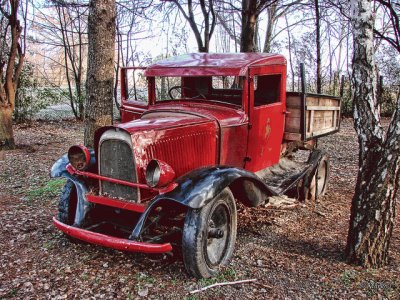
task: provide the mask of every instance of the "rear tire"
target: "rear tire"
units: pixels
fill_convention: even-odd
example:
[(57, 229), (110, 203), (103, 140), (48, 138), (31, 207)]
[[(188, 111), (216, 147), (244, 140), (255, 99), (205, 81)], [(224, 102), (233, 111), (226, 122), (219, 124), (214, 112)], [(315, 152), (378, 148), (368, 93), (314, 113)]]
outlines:
[(214, 276), (218, 271), (220, 266), (227, 265), (233, 253), (236, 239), (237, 223), (237, 216), (235, 200), (232, 193), (229, 188), (225, 188), (224, 190), (205, 206), (199, 209), (189, 209), (186, 215), (183, 232), (182, 243), (183, 260), (187, 271), (190, 275), (199, 278), (208, 278)]
[(303, 181), (303, 185), (302, 189), (304, 198), (306, 202), (315, 203), (319, 197), (325, 195), (327, 190), (329, 175), (330, 168), (329, 157), (326, 153), (322, 153), (316, 168), (313, 173), (309, 174)]

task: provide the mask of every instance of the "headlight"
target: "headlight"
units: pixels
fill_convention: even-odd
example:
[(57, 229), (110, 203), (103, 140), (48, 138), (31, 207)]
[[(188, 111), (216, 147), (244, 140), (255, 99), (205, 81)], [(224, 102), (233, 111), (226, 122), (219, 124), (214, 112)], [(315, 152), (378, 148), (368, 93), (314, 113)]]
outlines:
[(171, 166), (164, 162), (159, 160), (153, 159), (148, 164), (146, 168), (146, 180), (147, 184), (151, 187), (163, 187), (167, 185), (172, 182), (175, 177), (175, 173)]
[(70, 147), (68, 151), (68, 155), (69, 163), (76, 169), (80, 171), (86, 170), (89, 165), (90, 161), (90, 153), (88, 149), (84, 146), (82, 145), (75, 145), (71, 147)]

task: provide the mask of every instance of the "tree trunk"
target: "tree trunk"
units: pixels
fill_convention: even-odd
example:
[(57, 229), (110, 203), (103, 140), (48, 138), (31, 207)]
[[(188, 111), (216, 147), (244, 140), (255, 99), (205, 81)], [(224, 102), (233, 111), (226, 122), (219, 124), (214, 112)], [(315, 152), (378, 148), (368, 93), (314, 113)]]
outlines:
[(84, 142), (86, 146), (93, 147), (93, 142), (94, 132), (100, 127), (112, 124), (113, 100), (114, 59), (115, 37), (115, 21), (116, 15), (115, 0), (91, 0), (89, 4), (88, 38), (89, 42), (88, 49), (88, 65), (86, 87), (87, 93), (85, 115), (85, 123)]
[(399, 184), (400, 164), (400, 104), (399, 100), (386, 136), (380, 122), (379, 110), (377, 106), (377, 91), (373, 41), (373, 14), (371, 8), (371, 0), (352, 0), (353, 46), (353, 70), (352, 79), (353, 83), (354, 125), (358, 134), (359, 146), (359, 168), (354, 197), (353, 196), (346, 252), (349, 261), (366, 267), (380, 267), (386, 263), (395, 214), (395, 199)]
[(265, 37), (263, 52), (266, 53), (272, 52), (271, 51), (272, 36), (276, 22), (276, 17), (277, 7), (278, 3), (276, 2), (267, 8), (267, 20), (268, 20), (266, 32)]
[(240, 52), (256, 52), (256, 46), (254, 42), (255, 41), (255, 37), (257, 18), (258, 17), (257, 12), (257, 1), (253, 0), (242, 0), (242, 29), (240, 43), (241, 41)]
[(317, 93), (321, 93), (322, 89), (321, 72), (321, 51), (320, 30), (320, 17), (319, 4), (319, 0), (315, 0), (315, 5), (316, 25), (316, 52), (317, 50), (316, 56), (316, 60), (317, 68), (316, 72), (317, 80)]
[[(0, 150), (7, 149), (13, 149), (15, 146), (13, 135), (12, 120), (12, 116), (15, 105), (16, 92), (20, 75), (22, 71), (25, 56), (23, 47), (20, 44), (20, 38), (23, 29), (18, 18), (18, 10), (20, 4), (18, 0), (10, 0), (9, 11), (4, 7), (5, 3), (0, 3), (1, 14), (7, 19), (10, 35), (10, 44), (5, 46), (0, 50), (5, 52), (0, 55), (2, 59), (0, 62)], [(4, 60), (7, 56), (7, 62)], [(3, 70), (5, 66), (6, 71)]]
[(12, 118), (13, 114), (13, 110), (11, 106), (0, 106), (0, 148), (1, 150), (14, 149), (15, 145), (13, 135)]

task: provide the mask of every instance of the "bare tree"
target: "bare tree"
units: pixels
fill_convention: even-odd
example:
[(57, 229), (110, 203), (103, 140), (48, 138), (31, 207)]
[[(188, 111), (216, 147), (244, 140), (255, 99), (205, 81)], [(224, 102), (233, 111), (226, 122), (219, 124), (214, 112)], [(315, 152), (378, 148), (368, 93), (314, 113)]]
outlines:
[(319, 0), (314, 0), (315, 20), (315, 24), (316, 32), (315, 37), (316, 35), (316, 78), (317, 82), (316, 83), (317, 89), (317, 93), (321, 93), (322, 89), (321, 68), (321, 35), (320, 31), (321, 27), (320, 22), (320, 7)]
[(353, 50), (353, 72), (352, 77), (354, 93), (353, 101), (354, 109), (354, 125), (358, 134), (359, 146), (359, 167), (354, 197), (352, 201), (351, 213), (346, 252), (349, 261), (368, 267), (379, 267), (386, 263), (388, 256), (388, 251), (393, 228), (395, 215), (395, 200), (399, 185), (400, 167), (400, 100), (398, 100), (386, 135), (381, 123), (377, 101), (377, 84), (374, 57), (373, 32), (374, 17), (371, 6), (372, 0), (352, 0)]
[(389, 29), (385, 31), (383, 30), (374, 29), (375, 37), (386, 41), (400, 53), (400, 2), (393, 1), (389, 0), (385, 1), (386, 0), (375, 0), (375, 2), (380, 4), (382, 8), (384, 14), (388, 15), (389, 23)]
[(257, 50), (256, 43), (256, 38), (255, 38), (257, 26), (257, 21), (260, 14), (268, 7), (276, 3), (278, 0), (242, 0), (241, 15), (242, 13), (242, 28), (240, 42), (241, 40), (240, 52), (254, 52)]
[[(193, 0), (187, 0), (187, 10), (185, 10), (183, 5), (177, 0), (167, 0), (174, 4), (179, 10), (189, 24), (195, 36), (198, 47), (198, 52), (208, 52), (211, 38), (214, 32), (216, 24), (216, 15), (214, 9), (214, 0), (199, 0), (198, 3), (193, 3)], [(195, 10), (197, 5), (199, 6), (202, 14), (202, 22), (203, 26), (199, 26), (196, 20), (195, 15)]]
[[(302, 0), (288, 1), (281, 0), (277, 0), (267, 7), (266, 11), (267, 13), (267, 28), (266, 28), (263, 52), (267, 53), (271, 52), (271, 46), (273, 41), (277, 34), (274, 34), (275, 29), (278, 19), (290, 13), (293, 9), (297, 7), (301, 4)], [(289, 33), (291, 30), (287, 21), (286, 23), (286, 29)]]
[[(36, 3), (32, 4), (37, 10), (32, 21), (37, 31), (30, 41), (34, 44), (40, 45), (44, 51), (38, 54), (43, 56), (59, 68), (63, 69), (68, 89), (66, 94), (61, 88), (60, 91), (68, 97), (73, 114), (78, 119), (83, 119), (84, 113), (85, 83), (87, 51), (87, 20), (88, 6), (81, 1), (72, 3), (61, 1), (52, 0), (46, 7), (39, 9)], [(55, 79), (51, 75), (45, 74), (50, 82)], [(62, 59), (56, 58), (61, 55)]]
[(91, 0), (89, 4), (88, 38), (89, 42), (88, 51), (88, 65), (86, 85), (86, 99), (85, 122), (84, 142), (86, 146), (93, 147), (94, 132), (100, 127), (112, 124), (113, 100), (114, 65), (116, 5), (114, 0)]
[[(71, 108), (76, 118), (83, 120), (84, 112), (84, 74), (84, 66), (83, 62), (87, 46), (86, 36), (87, 34), (87, 7), (83, 6), (64, 6), (58, 5), (56, 8), (61, 36), (61, 40), (64, 51), (64, 57), (66, 77), (68, 85)], [(69, 76), (71, 72), (73, 76)]]
[[(19, 19), (18, 14), (20, 7), (20, 0), (9, 0), (9, 2), (3, 1), (0, 3), (2, 34), (0, 53), (0, 78), (1, 82), (0, 87), (0, 149), (13, 149), (15, 145), (13, 134), (12, 121), (12, 117), (15, 106), (15, 100), (18, 81), (22, 70), (25, 57), (25, 35)], [(28, 10), (25, 5), (25, 12)], [(24, 21), (27, 15), (24, 15)], [(21, 36), (23, 40), (21, 42)]]

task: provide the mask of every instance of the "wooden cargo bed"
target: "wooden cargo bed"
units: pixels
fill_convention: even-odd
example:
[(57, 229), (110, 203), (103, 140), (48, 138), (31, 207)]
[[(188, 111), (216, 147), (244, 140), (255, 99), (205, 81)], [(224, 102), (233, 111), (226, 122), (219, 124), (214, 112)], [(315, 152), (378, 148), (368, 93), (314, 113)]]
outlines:
[(305, 141), (337, 132), (340, 126), (340, 97), (316, 94), (293, 92), (288, 92), (287, 95), (286, 107), (287, 113), (285, 121), (285, 130), (284, 139), (288, 141)]

